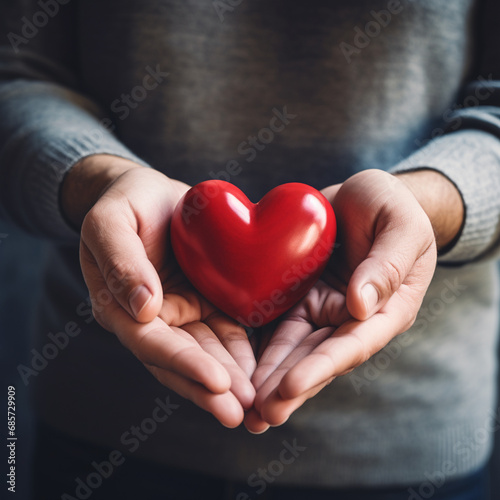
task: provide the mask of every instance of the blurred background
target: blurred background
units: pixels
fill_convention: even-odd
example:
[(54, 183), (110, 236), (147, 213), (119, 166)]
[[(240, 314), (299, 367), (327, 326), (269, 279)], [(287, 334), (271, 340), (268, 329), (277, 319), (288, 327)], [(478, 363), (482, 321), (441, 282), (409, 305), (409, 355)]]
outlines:
[[(7, 412), (7, 386), (14, 386), (16, 390), (16, 437), (16, 494), (13, 498), (27, 500), (31, 499), (31, 472), (33, 441), (33, 415), (30, 405), (29, 388), (24, 385), (16, 367), (21, 363), (29, 366), (32, 341), (30, 334), (33, 325), (35, 308), (40, 291), (41, 269), (45, 252), (45, 244), (0, 221), (0, 379), (2, 383), (0, 389), (2, 410), (2, 451), (5, 447)], [(2, 477), (5, 478), (8, 470), (7, 455), (1, 458)], [(3, 483), (1, 497), (5, 487)]]
[[(17, 369), (19, 363), (29, 366), (33, 344), (30, 334), (32, 330), (37, 302), (40, 292), (41, 269), (45, 258), (46, 244), (28, 236), (4, 222), (0, 220), (0, 356), (1, 402), (3, 409), (1, 436), (5, 437), (6, 427), (7, 399), (7, 386), (16, 387), (16, 433), (18, 438), (16, 449), (16, 499), (29, 500), (31, 496), (31, 475), (33, 440), (33, 414), (30, 406), (29, 387), (25, 387)], [(490, 463), (492, 480), (491, 500), (500, 500), (500, 432), (495, 432), (495, 449)], [(3, 478), (7, 472), (6, 458), (2, 462)]]

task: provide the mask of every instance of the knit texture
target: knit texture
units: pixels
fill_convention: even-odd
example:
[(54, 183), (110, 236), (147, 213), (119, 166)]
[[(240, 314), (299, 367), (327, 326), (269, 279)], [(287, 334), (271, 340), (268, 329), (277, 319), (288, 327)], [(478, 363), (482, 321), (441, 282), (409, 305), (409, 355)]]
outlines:
[(96, 118), (99, 112), (95, 104), (67, 89), (43, 82), (30, 82), (23, 80), (2, 85), (2, 113), (5, 129), (8, 124), (0, 154), (0, 191), (4, 210), (14, 222), (33, 234), (63, 242), (77, 242), (79, 235), (66, 222), (60, 208), (59, 198), (60, 188), (65, 175), (71, 167), (86, 156), (101, 153), (111, 154), (143, 163), (120, 142)]
[[(264, 1), (224, 2), (189, 0), (98, 1), (69, 2), (33, 36), (21, 42), (10, 34), (19, 35), (40, 8), (37, 1), (11, 2), (1, 17), (0, 86), (0, 205), (2, 212), (33, 233), (65, 243), (51, 246), (36, 333), (38, 353), (51, 341), (47, 334), (62, 331), (73, 321), (82, 332), (26, 382), (35, 386), (37, 412), (45, 422), (68, 434), (148, 459), (251, 482), (258, 470), (276, 464), (282, 450), (295, 444), (302, 450), (274, 478), (273, 484), (311, 484), (323, 486), (417, 485), (441, 471), (449, 480), (469, 473), (487, 461), (494, 430), (498, 281), (492, 256), (498, 254), (499, 186), (498, 98), (496, 90), (485, 92), (484, 81), (497, 88), (481, 67), (488, 45), (479, 43), (481, 13), (478, 0), (331, 1)], [(436, 272), (414, 327), (349, 375), (337, 379), (295, 413), (286, 424), (254, 437), (241, 428), (230, 432), (205, 413), (160, 385), (118, 341), (93, 321), (78, 261), (77, 238), (60, 213), (58, 195), (64, 175), (78, 159), (93, 153), (110, 153), (142, 162), (190, 184), (219, 177), (237, 184), (255, 201), (277, 184), (298, 180), (322, 189), (367, 168), (394, 169), (434, 168), (450, 178), (460, 190), (466, 207), (466, 221), (457, 244), (440, 258), (443, 265)], [(168, 397), (180, 407), (145, 440), (134, 442), (127, 431), (150, 417), (158, 399)]]
[[(421, 168), (429, 168), (440, 172), (449, 178), (459, 190), (463, 199), (465, 210), (465, 222), (458, 241), (451, 249), (439, 258), (439, 263), (467, 263), (484, 256), (494, 257), (498, 255), (498, 242), (500, 234), (500, 141), (490, 134), (480, 131), (460, 131), (446, 135), (424, 147), (395, 167), (390, 171), (397, 173), (412, 171)], [(471, 171), (475, 171), (479, 175), (471, 176)]]

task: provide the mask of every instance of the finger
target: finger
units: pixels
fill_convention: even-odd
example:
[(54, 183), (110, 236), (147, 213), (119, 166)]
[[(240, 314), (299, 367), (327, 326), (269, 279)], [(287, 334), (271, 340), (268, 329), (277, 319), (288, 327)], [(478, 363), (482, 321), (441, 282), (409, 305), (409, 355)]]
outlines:
[[(199, 344), (225, 367), (231, 378), (231, 390), (237, 397), (245, 409), (252, 406), (255, 395), (255, 390), (249, 379), (256, 366), (255, 357), (244, 328), (238, 325), (232, 320), (223, 314), (213, 310), (213, 306), (207, 304), (195, 290), (189, 289), (180, 293), (166, 294), (164, 304), (159, 316), (168, 323), (171, 322), (180, 326), (191, 334)], [(204, 318), (205, 325), (198, 321)], [(181, 322), (187, 320), (191, 321), (186, 324)]]
[(292, 413), (302, 406), (305, 402), (313, 397), (323, 389), (327, 385), (332, 381), (328, 381), (324, 382), (297, 397), (289, 399), (284, 399), (281, 395), (279, 390), (275, 389), (266, 399), (262, 404), (260, 412), (262, 416), (262, 421), (272, 426), (277, 426), (282, 425), (288, 420)]
[(148, 366), (148, 368), (159, 382), (173, 390), (181, 396), (189, 400), (201, 408), (210, 413), (223, 425), (229, 428), (234, 428), (242, 423), (244, 416), (244, 412), (241, 405), (235, 396), (230, 391), (222, 394), (215, 394), (203, 386), (177, 373), (162, 369), (155, 366)]
[[(269, 396), (274, 391), (279, 387), (283, 379), (288, 373), (292, 369), (312, 352), (327, 339), (331, 336), (335, 329), (334, 327), (326, 327), (305, 335), (303, 340), (297, 345), (291, 351), (288, 355), (279, 365), (275, 367), (262, 384), (258, 387), (254, 405), (257, 411), (261, 412), (262, 406)], [(298, 396), (306, 391), (301, 390), (297, 395)]]
[[(342, 324), (350, 317), (345, 304), (345, 295), (334, 289), (320, 279), (316, 284), (300, 302), (287, 313), (283, 317), (280, 322), (275, 322), (264, 327), (264, 336), (262, 340), (259, 356), (259, 377), (267, 378), (266, 371), (272, 372), (272, 365), (278, 366), (301, 341), (316, 329), (328, 326), (336, 326)], [(256, 376), (254, 382), (259, 386), (263, 381), (259, 381)], [(274, 352), (279, 356), (269, 355)], [(262, 359), (263, 352), (267, 355)], [(271, 345), (270, 350), (266, 349)]]
[(321, 192), (326, 198), (330, 203), (332, 203), (339, 190), (342, 186), (342, 184), (335, 184), (337, 185), (332, 185), (325, 188), (321, 190)]
[[(121, 308), (115, 299), (111, 297), (111, 303), (107, 304), (105, 311), (98, 314), (99, 322), (105, 324), (107, 329), (115, 333), (122, 344), (127, 348), (143, 363), (174, 371), (203, 385), (209, 390), (215, 393), (223, 393), (229, 391), (231, 384), (231, 379), (225, 368), (215, 359), (201, 348), (191, 334), (176, 327), (169, 327), (158, 317), (147, 323), (139, 323), (132, 319), (128, 313)], [(101, 279), (101, 286), (105, 286), (102, 276)]]
[(243, 371), (249, 380), (256, 369), (256, 361), (252, 346), (249, 339), (246, 331), (243, 326), (238, 324), (233, 320), (219, 311), (214, 311), (203, 320), (212, 330), (231, 357)]
[[(400, 209), (396, 217), (392, 215), (390, 219), (376, 235), (372, 246), (367, 256), (356, 268), (350, 280), (347, 291), (347, 307), (352, 316), (361, 320), (367, 319), (382, 308), (407, 279), (416, 262), (426, 255), (436, 257), (435, 241), (430, 223), (420, 207), (411, 207), (417, 211), (418, 217)], [(432, 277), (434, 266), (430, 265), (422, 270), (421, 280), (428, 285)]]
[(229, 375), (231, 380), (230, 390), (236, 397), (243, 407), (246, 409), (250, 408), (253, 404), (255, 396), (255, 390), (249, 378), (228, 351), (224, 347), (219, 339), (208, 325), (204, 323), (196, 322), (184, 326), (183, 329), (190, 334), (205, 352), (209, 354), (223, 366)]
[(261, 355), (256, 369), (253, 375), (252, 380), (254, 387), (258, 390), (268, 378), (294, 350), (299, 346), (302, 341), (314, 331), (314, 326), (307, 322), (288, 319), (290, 320), (283, 320), (269, 339), (268, 343)]
[[(163, 297), (161, 283), (157, 272), (147, 255), (143, 243), (138, 234), (139, 227), (135, 216), (127, 202), (121, 201), (103, 201), (95, 205), (87, 215), (82, 226), (81, 251), (80, 260), (85, 279), (86, 271), (93, 266), (97, 266), (105, 281), (108, 288), (121, 306), (137, 321), (146, 322), (152, 320), (158, 313), (161, 307)], [(87, 283), (90, 290), (92, 283)]]
[(346, 306), (345, 294), (321, 280), (316, 283), (316, 284), (308, 293), (296, 307), (286, 314), (285, 318), (290, 318), (309, 322), (320, 328), (328, 326), (337, 326), (345, 322), (350, 316)]
[[(268, 345), (279, 324), (280, 324), (283, 319), (279, 318), (261, 327), (258, 332), (258, 342), (256, 358), (258, 362), (260, 360)], [(256, 335), (253, 336), (256, 337)]]
[(246, 413), (244, 419), (244, 424), (247, 430), (253, 434), (261, 434), (268, 430), (270, 426), (267, 422), (263, 420), (259, 413), (253, 408)]
[(81, 245), (80, 250), (80, 259), (83, 263), (84, 259), (88, 264), (86, 269), (82, 268), (84, 272), (85, 281), (89, 291), (89, 296), (91, 303), (93, 316), (102, 327), (113, 333), (113, 322), (112, 318), (117, 314), (117, 310), (123, 310), (110, 291), (93, 257), (85, 246)]
[(132, 328), (130, 332), (126, 329), (119, 337), (132, 352), (144, 363), (150, 364), (173, 371), (203, 385), (209, 390), (215, 393), (223, 393), (229, 391), (231, 387), (231, 377), (225, 368), (211, 355), (204, 350), (192, 336), (192, 332), (196, 330), (196, 325), (192, 327), (191, 332), (187, 333), (182, 329), (176, 327), (170, 328), (158, 319), (156, 319), (141, 328)]
[[(221, 393), (231, 390), (231, 379), (226, 369), (212, 356), (203, 350), (192, 334), (197, 334), (196, 322), (192, 324), (190, 333), (180, 328), (168, 326), (160, 317), (155, 317), (150, 323), (139, 323), (132, 319), (128, 313), (122, 309), (112, 295), (108, 292), (105, 305), (97, 301), (92, 303), (94, 314), (99, 323), (117, 336), (121, 343), (127, 348), (143, 363), (174, 371), (203, 385), (212, 392)], [(96, 271), (90, 275), (97, 290), (107, 290), (103, 276)]]
[[(200, 319), (208, 314), (208, 303), (205, 303), (198, 292), (185, 286), (184, 289), (179, 289), (178, 291), (165, 293), (163, 303), (159, 315), (166, 323), (172, 326), (182, 326), (189, 323), (202, 320)], [(213, 306), (209, 309), (213, 310)]]
[[(411, 323), (408, 312), (408, 306), (399, 294), (395, 294), (389, 303), (380, 311), (370, 318), (364, 321), (351, 320), (340, 327), (286, 373), (279, 386), (279, 393), (285, 399), (295, 398), (317, 386), (330, 380), (334, 377), (346, 374), (366, 361), (384, 347), (398, 334), (406, 330)], [(259, 393), (256, 399), (256, 406), (259, 397)]]

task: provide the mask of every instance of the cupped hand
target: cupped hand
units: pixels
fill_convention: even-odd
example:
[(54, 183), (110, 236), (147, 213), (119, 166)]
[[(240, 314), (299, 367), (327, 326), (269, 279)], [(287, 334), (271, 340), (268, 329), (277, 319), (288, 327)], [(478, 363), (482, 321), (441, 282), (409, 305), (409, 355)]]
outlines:
[(249, 379), (255, 367), (255, 358), (244, 329), (216, 309), (193, 289), (177, 266), (171, 250), (168, 236), (171, 217), (177, 202), (188, 188), (185, 184), (172, 180), (154, 170), (138, 166), (126, 170), (110, 183), (85, 216), (81, 229), (80, 260), (84, 278), (89, 290), (95, 317), (104, 328), (116, 334), (122, 344), (130, 350), (160, 382), (214, 415), (225, 426), (234, 427), (242, 423), (245, 408), (252, 407), (255, 391)]
[(339, 222), (339, 245), (323, 278), (294, 309), (290, 311), (267, 337), (252, 379), (257, 392), (254, 407), (245, 417), (245, 425), (252, 432), (262, 432), (272, 425), (279, 425), (286, 421), (293, 412), (338, 376), (348, 373), (374, 355), (396, 336), (405, 331), (413, 324), (435, 269), (437, 256), (435, 235), (430, 219), (410, 189), (398, 178), (379, 170), (370, 170), (356, 174), (341, 185), (332, 186), (324, 190), (325, 196), (331, 201)]

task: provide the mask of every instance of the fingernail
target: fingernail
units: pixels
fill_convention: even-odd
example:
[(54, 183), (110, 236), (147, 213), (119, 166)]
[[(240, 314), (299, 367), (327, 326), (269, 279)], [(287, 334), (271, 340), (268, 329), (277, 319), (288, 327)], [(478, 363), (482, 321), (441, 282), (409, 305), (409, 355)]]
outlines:
[(271, 425), (269, 426), (273, 428), (275, 427), (279, 427), (286, 423), (288, 421), (289, 417), (288, 417), (280, 423), (275, 425)]
[(271, 427), (269, 426), (266, 427), (259, 431), (254, 431), (247, 429), (248, 431), (249, 432), (254, 435), (259, 435), (264, 433)]
[(377, 304), (379, 300), (379, 295), (377, 289), (370, 283), (368, 283), (363, 286), (361, 291), (361, 295), (365, 304), (366, 310), (369, 315)]
[(146, 286), (140, 285), (131, 292), (129, 296), (129, 305), (135, 317), (137, 317), (147, 304), (148, 304), (152, 297), (152, 295)]

